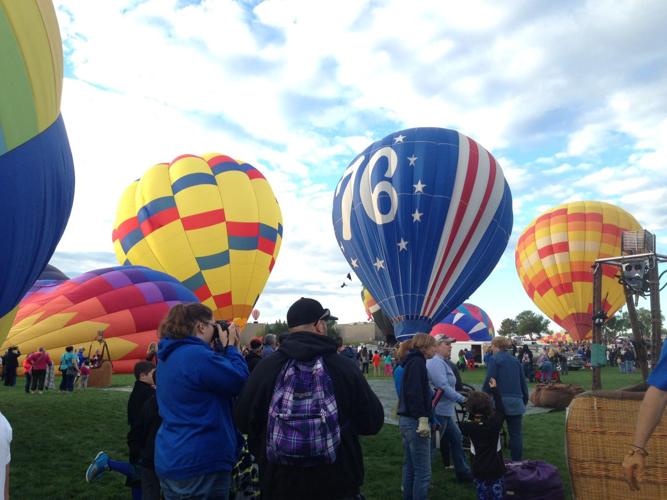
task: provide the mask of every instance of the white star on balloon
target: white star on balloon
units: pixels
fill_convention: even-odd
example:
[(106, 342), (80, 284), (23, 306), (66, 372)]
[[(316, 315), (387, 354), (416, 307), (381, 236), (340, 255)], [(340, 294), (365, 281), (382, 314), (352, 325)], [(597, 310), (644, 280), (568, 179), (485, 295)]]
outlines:
[(397, 245), (399, 248), (399, 252), (404, 250), (407, 251), (407, 249), (408, 241), (405, 241), (402, 237), (400, 241)]
[(351, 259), (351, 264), (353, 268), (357, 268), (359, 267), (358, 263), (358, 259)]
[(410, 157), (407, 157), (407, 159), (409, 162), (409, 166), (415, 166), (415, 163), (418, 158), (414, 154)]
[(423, 190), (425, 186), (426, 188), (426, 184), (422, 184), (421, 179), (419, 179), (417, 184), (413, 185), (413, 186), (415, 190), (415, 194), (418, 193), (422, 193), (424, 192)]
[(421, 222), (421, 218), (423, 214), (424, 213), (419, 212), (417, 208), (413, 214), (412, 213), (413, 221), (414, 222)]
[(394, 144), (403, 143), (405, 138), (406, 137), (400, 134), (396, 137), (394, 139)]
[(381, 270), (379, 269), (384, 269), (384, 260), (380, 260), (380, 259), (376, 257), (376, 260), (374, 264), (373, 265), (375, 266), (377, 271)]

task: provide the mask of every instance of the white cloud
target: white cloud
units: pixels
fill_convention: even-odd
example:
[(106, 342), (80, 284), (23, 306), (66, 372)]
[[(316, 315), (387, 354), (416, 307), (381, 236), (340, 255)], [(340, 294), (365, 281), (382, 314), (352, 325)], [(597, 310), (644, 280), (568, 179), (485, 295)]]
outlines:
[(568, 7), (555, 3), (545, 7), (519, 1), (508, 5), (477, 1), (442, 8), (441, 2), (430, 0), (415, 5), (398, 2), (347, 2), (344, 9), (339, 4), (295, 0), (264, 2), (255, 5), (230, 1), (206, 1), (179, 9), (177, 0), (100, 2), (56, 0), (72, 78), (65, 80), (63, 110), (78, 170), (75, 207), (59, 252), (107, 252), (111, 250), (110, 234), (117, 200), (125, 186), (150, 166), (186, 152), (199, 153), (216, 150), (255, 164), (267, 175), (281, 204), (285, 221), (285, 243), (261, 305), (269, 318), (277, 318), (295, 295), (280, 293), (291, 286), (322, 293), (323, 300), (340, 307), (344, 319), (364, 318), (357, 294), (337, 287), (348, 268), (334, 242), (330, 219), (333, 183), (346, 164), (370, 143), (401, 127), (438, 126), (455, 128), (479, 141), (497, 157), (512, 190), (517, 224), (531, 220), (544, 209), (587, 195), (620, 203), (659, 232), (667, 230), (667, 205), (658, 187), (667, 184), (667, 49), (667, 36), (659, 21), (667, 15), (665, 2), (630, 3), (587, 2)]

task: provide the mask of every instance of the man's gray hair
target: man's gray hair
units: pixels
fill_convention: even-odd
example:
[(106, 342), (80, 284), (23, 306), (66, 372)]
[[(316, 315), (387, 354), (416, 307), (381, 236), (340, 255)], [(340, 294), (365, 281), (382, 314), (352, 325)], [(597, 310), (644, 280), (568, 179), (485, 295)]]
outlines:
[(275, 334), (269, 333), (264, 336), (264, 345), (276, 346), (276, 339), (277, 338)]

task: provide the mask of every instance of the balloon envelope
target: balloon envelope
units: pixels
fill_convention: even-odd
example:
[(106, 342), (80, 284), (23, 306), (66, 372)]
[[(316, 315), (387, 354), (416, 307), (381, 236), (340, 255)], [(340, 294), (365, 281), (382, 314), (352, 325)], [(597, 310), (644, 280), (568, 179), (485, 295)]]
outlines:
[(74, 169), (66, 132), (60, 112), (60, 101), (63, 76), (63, 56), (58, 24), (52, 4), (48, 1), (25, 0), (17, 2), (3, 2), (0, 8), (0, 119), (0, 213), (4, 214), (0, 227), (0, 274), (2, 281), (0, 288), (0, 342), (4, 339), (16, 313), (16, 306), (35, 281), (50, 259), (65, 228), (72, 205), (74, 192)]
[(394, 332), (394, 327), (389, 317), (385, 314), (367, 289), (363, 287), (361, 294), (365, 309), (369, 319), (372, 318), (375, 324), (380, 330), (389, 344), (392, 345), (397, 341)]
[(456, 131), (436, 128), (407, 129), (390, 135), (368, 147), (347, 168), (335, 191), (333, 210), (333, 224), (339, 245), (350, 265), (394, 324), (397, 338), (403, 341), (418, 332), (430, 332), (432, 325), (440, 321), (455, 307), (463, 302), (486, 278), (495, 266), (506, 247), (512, 227), (512, 197), (501, 169), (492, 155), (473, 140)]
[(51, 287), (38, 289), (20, 303), (15, 322), (1, 350), (16, 344), (25, 356), (43, 346), (56, 361), (68, 345), (85, 347), (87, 356), (90, 346), (94, 351), (97, 347), (96, 337), (99, 330), (104, 330), (115, 372), (131, 373), (136, 362), (145, 359), (148, 345), (157, 341), (157, 328), (172, 306), (181, 303), (198, 302), (194, 294), (174, 278), (163, 273), (137, 266), (124, 266), (91, 271)]
[(260, 316), (260, 311), (256, 309), (254, 309), (251, 314), (253, 318), (253, 320), (257, 321)]
[(270, 185), (260, 171), (250, 165), (219, 154), (210, 154), (202, 156), (184, 155), (169, 164), (158, 164), (148, 170), (143, 177), (130, 185), (123, 194), (119, 204), (112, 238), (119, 263), (141, 265), (173, 275), (193, 292), (201, 302), (212, 309), (216, 318), (245, 323), (267, 281), (280, 249), (283, 229), (281, 211)]
[(434, 326), (431, 331), (431, 335), (444, 334), (457, 340), (462, 341), (490, 342), (495, 335), (495, 329), (487, 313), (477, 306), (469, 303), (465, 303), (455, 309), (442, 321)]
[[(592, 333), (593, 264), (596, 259), (621, 256), (621, 238), (623, 231), (640, 231), (641, 227), (634, 217), (622, 209), (608, 203), (593, 201), (581, 201), (561, 205), (547, 211), (534, 220), (519, 237), (515, 253), (516, 268), (523, 286), (530, 298), (545, 314), (562, 327), (576, 340), (588, 339)], [(617, 269), (611, 266), (603, 266), (602, 290), (603, 308), (609, 318), (625, 303), (624, 289), (616, 279)]]

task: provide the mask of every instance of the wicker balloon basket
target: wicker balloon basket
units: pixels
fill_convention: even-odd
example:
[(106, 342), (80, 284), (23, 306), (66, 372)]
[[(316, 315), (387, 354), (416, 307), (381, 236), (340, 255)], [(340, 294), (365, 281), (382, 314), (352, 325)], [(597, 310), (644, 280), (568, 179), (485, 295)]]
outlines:
[(568, 409), (566, 425), (566, 446), (569, 468), (574, 498), (581, 500), (624, 500), (667, 499), (667, 417), (663, 419), (653, 434), (648, 444), (647, 450), (649, 454), (645, 476), (641, 484), (641, 491), (632, 492), (623, 478), (622, 461), (632, 441), (639, 409), (646, 386), (640, 385), (617, 391), (598, 391), (586, 392), (575, 397)]
[(97, 387), (99, 388), (110, 387), (112, 383), (112, 375), (113, 371), (112, 366), (112, 362), (108, 360), (104, 360), (99, 367), (92, 368), (89, 376), (88, 383), (88, 387)]

